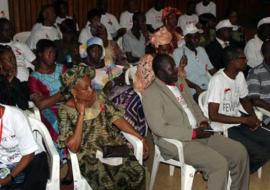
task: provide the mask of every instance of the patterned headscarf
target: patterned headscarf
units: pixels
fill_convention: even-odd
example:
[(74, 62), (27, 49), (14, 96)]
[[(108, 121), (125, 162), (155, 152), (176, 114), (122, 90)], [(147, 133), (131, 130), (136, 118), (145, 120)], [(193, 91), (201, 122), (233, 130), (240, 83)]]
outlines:
[(77, 81), (85, 76), (89, 76), (91, 80), (92, 79), (95, 77), (95, 70), (90, 68), (89, 66), (83, 63), (78, 64), (80, 65), (74, 65), (73, 68), (69, 69), (63, 74), (62, 73), (61, 79), (63, 87), (64, 88), (66, 89), (67, 87), (70, 91), (73, 88)]
[(141, 93), (149, 86), (154, 79), (155, 77), (154, 73), (152, 69), (153, 56), (149, 54), (145, 54), (140, 60), (139, 64), (137, 65), (137, 69), (133, 83), (135, 89)]
[(150, 38), (151, 44), (152, 44), (157, 48), (161, 45), (163, 45), (170, 44), (172, 40), (172, 36), (170, 32), (165, 28), (167, 27), (163, 27), (160, 29), (152, 35), (151, 40)]
[(177, 15), (175, 16), (180, 16), (182, 14), (177, 8), (171, 7), (165, 7), (162, 12), (162, 20), (166, 19), (169, 15), (174, 13), (175, 14)]

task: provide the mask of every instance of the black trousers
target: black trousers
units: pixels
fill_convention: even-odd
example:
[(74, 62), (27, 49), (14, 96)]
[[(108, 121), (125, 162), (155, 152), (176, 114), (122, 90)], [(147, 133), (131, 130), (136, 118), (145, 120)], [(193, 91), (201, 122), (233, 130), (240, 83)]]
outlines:
[(47, 180), (49, 176), (49, 169), (48, 165), (47, 156), (45, 152), (43, 152), (41, 153), (36, 155), (27, 167), (23, 172), (25, 173), (25, 179), (23, 184), (14, 184), (0, 188), (2, 190), (46, 190), (46, 186)]
[(241, 126), (236, 126), (229, 129), (228, 132), (229, 137), (233, 139), (242, 143), (246, 148), (248, 152), (250, 160), (250, 173), (254, 173), (270, 159), (270, 132), (260, 128), (254, 131), (251, 131), (248, 127), (244, 125), (239, 125)]

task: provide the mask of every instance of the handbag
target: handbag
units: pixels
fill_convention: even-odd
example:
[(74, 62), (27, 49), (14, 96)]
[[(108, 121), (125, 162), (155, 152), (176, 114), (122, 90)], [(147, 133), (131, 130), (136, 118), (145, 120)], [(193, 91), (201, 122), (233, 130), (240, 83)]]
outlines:
[(129, 147), (128, 149), (127, 145), (119, 145), (115, 146), (107, 145), (108, 146), (103, 146), (102, 150), (103, 152), (103, 158), (108, 158), (121, 157), (125, 157), (125, 158), (129, 156)]

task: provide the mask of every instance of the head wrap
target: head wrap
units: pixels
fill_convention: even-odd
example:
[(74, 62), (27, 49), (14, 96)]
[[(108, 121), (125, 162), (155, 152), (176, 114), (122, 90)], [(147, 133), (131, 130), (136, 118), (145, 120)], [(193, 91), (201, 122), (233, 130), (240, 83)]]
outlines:
[(162, 28), (158, 30), (158, 31), (153, 34), (150, 40), (153, 45), (154, 45), (156, 49), (157, 48), (161, 45), (163, 45), (170, 44), (172, 40), (172, 36), (170, 32), (168, 31), (166, 27), (162, 27)]
[(138, 66), (137, 64), (137, 69), (133, 83), (135, 89), (142, 93), (151, 83), (154, 79), (155, 77), (154, 73), (152, 69), (153, 56), (149, 54), (145, 54), (140, 60)]
[(162, 14), (162, 18), (163, 20), (167, 18), (169, 15), (174, 13), (175, 14), (177, 15), (175, 16), (180, 16), (181, 14), (181, 13), (177, 8), (171, 7), (167, 7), (163, 9)]
[(103, 59), (105, 56), (105, 50), (104, 48), (102, 39), (98, 37), (93, 37), (89, 39), (86, 43), (87, 44), (84, 44), (80, 45), (80, 50), (79, 48), (81, 58), (86, 58), (87, 56), (87, 48), (94, 45), (98, 45), (102, 47), (102, 55), (101, 59)]
[(89, 78), (92, 79), (95, 77), (95, 70), (91, 68), (87, 65), (83, 63), (78, 64), (80, 65), (74, 65), (73, 68), (69, 69), (63, 74), (62, 73), (61, 79), (63, 87), (63, 88), (71, 90), (79, 79), (83, 78), (85, 76), (91, 77)]

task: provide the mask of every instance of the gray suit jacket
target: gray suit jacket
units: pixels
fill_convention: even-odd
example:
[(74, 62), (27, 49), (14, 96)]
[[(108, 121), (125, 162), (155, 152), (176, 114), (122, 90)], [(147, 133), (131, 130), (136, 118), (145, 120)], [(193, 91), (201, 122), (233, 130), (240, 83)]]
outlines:
[[(188, 117), (182, 107), (178, 102), (175, 96), (163, 82), (156, 78), (153, 82), (145, 91), (142, 96), (142, 100), (144, 112), (148, 123), (153, 135), (155, 144), (159, 146), (163, 155), (167, 155), (168, 157), (172, 157), (175, 153), (175, 148), (173, 144), (168, 143), (160, 138), (161, 137), (174, 139), (182, 141), (188, 141), (192, 140), (192, 129), (189, 122)], [(177, 83), (177, 87), (178, 87), (187, 104), (199, 124), (202, 120), (207, 120), (204, 116), (196, 102), (193, 99), (189, 92), (187, 84), (184, 80), (179, 79)], [(182, 89), (179, 87), (182, 86)]]

